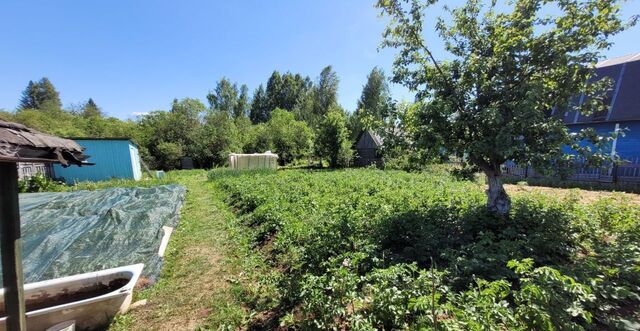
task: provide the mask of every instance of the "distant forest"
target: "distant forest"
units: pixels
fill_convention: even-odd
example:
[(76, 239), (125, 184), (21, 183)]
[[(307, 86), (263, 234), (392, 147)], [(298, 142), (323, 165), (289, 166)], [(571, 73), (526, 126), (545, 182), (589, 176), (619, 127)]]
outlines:
[(18, 122), (47, 133), (64, 137), (129, 137), (138, 144), (144, 161), (152, 168), (169, 170), (177, 168), (182, 157), (191, 157), (199, 167), (207, 168), (225, 165), (229, 153), (238, 152), (252, 153), (270, 150), (278, 154), (282, 165), (298, 162), (324, 162), (332, 167), (348, 166), (354, 157), (352, 146), (361, 130), (372, 129), (388, 137), (387, 154), (390, 158), (400, 155), (397, 149), (408, 149), (408, 143), (397, 132), (406, 134), (411, 105), (399, 104), (392, 100), (385, 73), (377, 67), (372, 69), (365, 83), (355, 111), (347, 112), (338, 104), (337, 97), (339, 78), (331, 66), (326, 66), (315, 80), (301, 74), (273, 72), (266, 82), (254, 90), (251, 97), (245, 84), (240, 85), (223, 77), (206, 96), (206, 103), (196, 98), (173, 99), (169, 111), (154, 111), (129, 121), (108, 116), (92, 98), (78, 105), (64, 107), (53, 83), (45, 77), (37, 81), (29, 81), (20, 98), (16, 111), (0, 111), (0, 119)]

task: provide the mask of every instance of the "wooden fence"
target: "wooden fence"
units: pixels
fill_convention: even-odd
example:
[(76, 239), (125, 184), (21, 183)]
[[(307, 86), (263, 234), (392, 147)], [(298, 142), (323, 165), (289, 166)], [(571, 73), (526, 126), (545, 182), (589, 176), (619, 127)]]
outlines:
[[(619, 164), (611, 164), (601, 167), (589, 167), (577, 163), (573, 168), (570, 175), (566, 180), (590, 182), (613, 183), (640, 183), (640, 158), (636, 158), (630, 161), (625, 161)], [(515, 177), (526, 178), (547, 178), (549, 177), (535, 171), (532, 167), (523, 167), (510, 162), (502, 166), (503, 174)]]

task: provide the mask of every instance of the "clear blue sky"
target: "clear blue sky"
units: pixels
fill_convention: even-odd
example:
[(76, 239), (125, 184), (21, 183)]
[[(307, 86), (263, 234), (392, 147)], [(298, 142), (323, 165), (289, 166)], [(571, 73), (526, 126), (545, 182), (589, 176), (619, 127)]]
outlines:
[[(48, 76), (59, 91), (64, 105), (81, 102), (91, 97), (111, 116), (128, 119), (135, 113), (168, 108), (173, 98), (194, 97), (204, 101), (207, 93), (221, 77), (225, 76), (240, 84), (245, 83), (252, 90), (265, 81), (273, 70), (297, 72), (315, 78), (324, 66), (332, 64), (340, 77), (339, 101), (348, 110), (353, 110), (369, 71), (376, 65), (390, 72), (394, 52), (390, 50), (376, 51), (386, 21), (379, 17), (373, 0), (337, 0), (309, 1), (305, 0), (243, 1), (155, 1), (129, 0), (73, 1), (65, 0), (45, 1), (1, 0), (0, 5), (0, 109), (14, 110), (21, 92), (29, 81)], [(615, 37), (615, 46), (605, 55), (612, 57), (640, 51), (640, 30), (638, 26)], [(632, 0), (623, 6), (624, 18), (640, 13), (640, 1)], [(413, 95), (400, 86), (392, 86), (393, 98), (411, 100)]]

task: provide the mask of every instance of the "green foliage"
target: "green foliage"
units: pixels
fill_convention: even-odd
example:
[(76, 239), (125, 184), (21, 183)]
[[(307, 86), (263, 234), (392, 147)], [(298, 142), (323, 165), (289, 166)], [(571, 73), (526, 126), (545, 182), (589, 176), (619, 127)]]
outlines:
[(263, 133), (269, 137), (275, 153), (277, 153), (280, 161), (282, 165), (289, 163), (294, 160), (309, 155), (311, 149), (313, 138), (313, 133), (304, 122), (295, 120), (294, 115), (288, 111), (277, 108), (271, 113), (271, 117), (266, 125), (266, 129)]
[(216, 111), (225, 112), (231, 115), (235, 114), (235, 110), (238, 106), (238, 96), (239, 92), (236, 83), (231, 83), (228, 79), (223, 77), (217, 84), (214, 91), (210, 91), (207, 96), (211, 109)]
[(164, 160), (166, 150), (163, 151), (159, 150), (159, 145), (164, 142), (173, 144), (168, 155), (174, 156), (178, 146), (183, 154), (178, 157), (187, 156), (193, 157), (198, 162), (210, 162), (209, 155), (204, 154), (199, 144), (202, 143), (201, 137), (203, 129), (203, 124), (200, 119), (201, 114), (205, 112), (206, 108), (204, 104), (196, 99), (185, 98), (181, 100), (174, 99), (171, 107), (171, 111), (167, 112), (163, 111), (156, 111), (146, 115), (141, 118), (138, 123), (138, 137), (137, 141), (149, 151), (150, 158), (147, 160), (152, 168), (161, 168), (167, 170), (177, 167), (175, 160)]
[(312, 127), (316, 125), (332, 110), (337, 106), (337, 95), (339, 80), (337, 73), (333, 70), (332, 66), (326, 66), (321, 72), (314, 87), (314, 95), (313, 93), (314, 100), (312, 113), (313, 117), (310, 122)]
[(266, 85), (266, 92), (267, 106), (270, 111), (280, 106), (283, 86), (282, 75), (276, 70), (272, 74), (269, 78)]
[(634, 310), (640, 303), (640, 247), (640, 208), (631, 202), (600, 201), (590, 204), (579, 203), (572, 197), (561, 199), (534, 194), (522, 194), (514, 197), (513, 207), (507, 219), (488, 212), (484, 206), (486, 197), (480, 184), (455, 180), (447, 171), (436, 167), (433, 172), (416, 174), (396, 171), (364, 170), (322, 171), (236, 172), (211, 171), (209, 178), (229, 193), (229, 204), (237, 211), (258, 247), (268, 256), (275, 273), (265, 274), (260, 281), (259, 295), (246, 296), (247, 304), (258, 312), (269, 310), (277, 315), (282, 326), (301, 329), (347, 329), (538, 330), (622, 329), (639, 323)]
[(228, 160), (228, 154), (242, 151), (241, 138), (242, 133), (238, 129), (234, 120), (231, 115), (225, 112), (214, 112), (207, 114), (205, 119), (205, 123), (194, 146), (200, 150), (200, 164), (206, 167), (215, 166), (224, 166)]
[(53, 192), (64, 191), (66, 186), (62, 183), (48, 178), (41, 173), (37, 173), (30, 177), (25, 178), (18, 181), (18, 188), (20, 193), (45, 192)]
[(349, 139), (349, 133), (346, 122), (346, 118), (343, 112), (339, 109), (334, 109), (327, 114), (319, 125), (317, 134), (316, 145), (316, 152), (321, 158), (328, 159), (330, 167), (341, 167), (348, 166), (352, 157), (351, 143)]
[(41, 80), (36, 82), (30, 81), (29, 82), (26, 88), (22, 93), (18, 108), (20, 110), (32, 109), (53, 110), (60, 110), (62, 107), (58, 92), (48, 78), (44, 77)]
[(249, 117), (252, 123), (255, 124), (266, 122), (269, 118), (270, 114), (270, 110), (268, 105), (268, 101), (266, 93), (262, 84), (254, 91), (250, 110)]
[(236, 118), (243, 118), (248, 116), (249, 102), (248, 87), (244, 84), (240, 87), (238, 99), (234, 108), (233, 115)]
[(104, 114), (92, 98), (89, 98), (87, 102), (83, 105), (81, 114), (85, 119), (104, 117)]
[(361, 96), (357, 103), (357, 107), (351, 119), (350, 127), (354, 138), (363, 130), (371, 129), (378, 130), (383, 126), (389, 115), (390, 109), (392, 106), (390, 93), (386, 78), (383, 70), (375, 66), (367, 77), (367, 81), (363, 88)]
[(266, 91), (260, 86), (255, 92), (251, 111), (253, 123), (266, 122), (269, 118), (270, 112), (277, 108), (286, 110), (294, 113), (297, 120), (302, 120), (310, 124), (314, 118), (313, 111), (314, 100), (313, 99), (314, 93), (313, 84), (310, 78), (288, 72), (282, 75), (277, 71), (274, 71), (268, 80), (266, 86)]
[[(444, 146), (452, 153), (460, 157), (466, 155), (470, 163), (480, 168), (489, 178), (488, 208), (503, 215), (508, 213), (510, 203), (500, 181), (500, 165), (509, 160), (522, 164), (532, 164), (539, 168), (551, 166), (551, 161), (565, 158), (561, 145), (571, 146), (586, 157), (590, 154), (577, 143), (583, 139), (606, 142), (587, 132), (571, 136), (561, 120), (547, 115), (553, 107), (567, 108), (587, 114), (604, 109), (603, 97), (611, 81), (595, 79), (593, 69), (603, 50), (611, 45), (611, 37), (624, 29), (619, 12), (620, 0), (562, 0), (558, 1), (522, 0), (507, 2), (504, 9), (498, 9), (498, 1), (487, 2), (470, 0), (460, 7), (449, 11), (450, 17), (437, 19), (435, 27), (444, 44), (449, 57), (446, 61), (437, 61), (430, 50), (433, 45), (424, 38), (426, 10), (436, 1), (380, 0), (377, 5), (391, 21), (384, 33), (383, 47), (398, 48), (399, 54), (395, 59), (393, 80), (417, 91), (422, 104), (416, 118), (425, 144), (436, 150)], [(570, 103), (571, 98), (583, 94), (589, 101), (577, 106)], [(548, 15), (542, 13), (552, 4), (555, 10)]]
[(159, 161), (158, 167), (165, 170), (174, 169), (179, 165), (180, 160), (184, 154), (181, 145), (175, 144), (177, 143), (165, 142), (164, 141), (159, 143), (156, 147), (156, 156)]

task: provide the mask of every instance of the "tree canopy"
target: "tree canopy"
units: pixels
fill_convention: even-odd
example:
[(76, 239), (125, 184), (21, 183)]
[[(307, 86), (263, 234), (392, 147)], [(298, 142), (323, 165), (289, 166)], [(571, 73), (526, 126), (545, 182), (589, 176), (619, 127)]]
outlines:
[(18, 108), (20, 110), (32, 109), (49, 110), (59, 110), (63, 107), (58, 92), (48, 78), (44, 77), (42, 79), (36, 82), (30, 81), (29, 82), (26, 88), (22, 93)]
[(321, 72), (314, 88), (314, 99), (313, 112), (314, 118), (311, 120), (316, 123), (322, 120), (322, 119), (333, 107), (337, 106), (337, 95), (339, 84), (339, 79), (337, 73), (333, 70), (332, 66), (326, 66)]
[[(46, 78), (29, 83), (21, 99), (22, 106), (14, 112), (0, 111), (0, 118), (20, 122), (45, 132), (68, 137), (130, 137), (139, 145), (142, 158), (149, 167), (168, 170), (179, 167), (181, 157), (191, 157), (197, 167), (212, 167), (225, 165), (229, 153), (253, 153), (271, 150), (279, 154), (281, 164), (287, 164), (310, 157), (328, 161), (332, 167), (348, 165), (352, 154), (349, 128), (346, 124), (347, 113), (338, 105), (337, 94), (339, 79), (332, 66), (324, 68), (315, 81), (299, 73), (273, 71), (266, 83), (258, 86), (250, 99), (248, 86), (238, 84), (225, 77), (216, 82), (215, 86), (206, 96), (207, 106), (197, 98), (173, 99), (168, 110), (156, 110), (126, 121), (108, 116), (92, 97), (79, 104), (74, 104), (63, 110), (58, 93), (52, 83)], [(385, 95), (388, 91), (382, 71), (375, 69), (369, 77), (370, 82), (365, 85)], [(367, 108), (376, 109), (377, 104), (373, 101), (375, 92), (363, 93), (363, 104), (375, 105)]]
[(372, 129), (376, 131), (380, 130), (384, 125), (385, 121), (391, 112), (392, 102), (388, 84), (383, 70), (375, 66), (367, 77), (367, 81), (363, 88), (361, 95), (357, 103), (356, 111), (350, 120), (350, 125), (352, 129), (352, 134), (354, 138), (363, 130), (368, 129)]
[[(578, 112), (589, 113), (602, 106), (602, 91), (607, 82), (593, 79), (593, 67), (601, 56), (600, 52), (611, 45), (611, 36), (623, 30), (625, 26), (619, 17), (619, 0), (518, 0), (507, 2), (504, 9), (497, 10), (497, 0), (486, 3), (478, 0), (469, 0), (461, 7), (449, 10), (449, 17), (437, 19), (435, 27), (444, 43), (447, 54), (447, 59), (436, 59), (431, 51), (432, 44), (424, 39), (425, 19), (424, 12), (437, 1), (379, 0), (378, 7), (392, 20), (383, 34), (383, 47), (398, 48), (399, 52), (395, 60), (393, 80), (415, 91), (422, 106), (418, 116), (424, 136), (437, 148), (441, 146), (462, 157), (485, 173), (488, 179), (488, 209), (499, 214), (508, 214), (511, 201), (502, 187), (500, 166), (507, 160), (542, 167), (565, 156), (560, 148), (564, 145), (575, 146), (586, 134), (570, 135), (562, 122), (547, 115), (553, 107), (576, 107)], [(569, 104), (571, 97), (583, 94), (591, 101), (578, 106)], [(550, 8), (553, 14), (545, 15), (542, 10)]]

